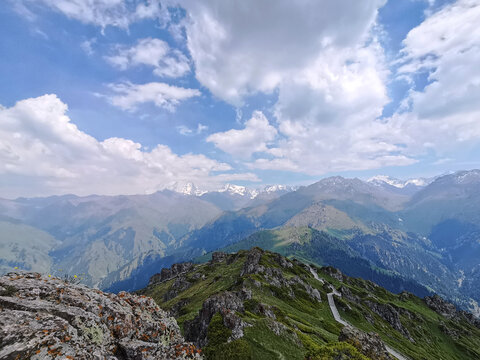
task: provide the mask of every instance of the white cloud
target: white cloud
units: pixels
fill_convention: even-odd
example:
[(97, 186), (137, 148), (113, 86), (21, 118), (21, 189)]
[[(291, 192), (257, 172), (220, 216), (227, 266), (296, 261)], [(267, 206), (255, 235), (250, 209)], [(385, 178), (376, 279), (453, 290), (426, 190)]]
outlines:
[(267, 146), (274, 140), (277, 135), (277, 130), (269, 122), (262, 112), (257, 111), (253, 113), (252, 118), (245, 123), (245, 128), (241, 130), (237, 130), (233, 129), (225, 132), (221, 132), (213, 134), (207, 137), (207, 141), (215, 144), (215, 146), (226, 152), (238, 157), (247, 158), (256, 152), (264, 152), (268, 150)]
[(95, 38), (91, 38), (93, 39), (86, 40), (81, 43), (80, 46), (85, 53), (89, 56), (92, 56), (95, 52), (93, 48), (93, 45), (96, 43), (97, 39)]
[(126, 83), (110, 84), (109, 87), (114, 93), (106, 96), (113, 105), (125, 110), (135, 111), (139, 104), (151, 102), (158, 107), (163, 108), (169, 111), (174, 111), (177, 105), (181, 102), (193, 97), (202, 95), (199, 90), (173, 86), (165, 83), (154, 82), (143, 84), (134, 84), (127, 82)]
[(70, 18), (86, 24), (91, 24), (105, 28), (109, 26), (124, 28), (126, 29), (131, 23), (145, 19), (157, 19), (162, 26), (169, 20), (170, 16), (167, 7), (162, 7), (159, 0), (10, 0), (14, 7), (14, 10), (22, 16), (31, 21), (35, 20), (36, 15), (31, 9), (37, 6), (45, 6)]
[(183, 76), (190, 71), (189, 59), (177, 49), (171, 49), (167, 43), (159, 39), (146, 38), (138, 40), (136, 45), (129, 48), (125, 46), (118, 46), (115, 51), (114, 55), (104, 57), (108, 62), (122, 70), (125, 70), (130, 67), (141, 65), (151, 66), (155, 75), (162, 77), (170, 77), (174, 78)]
[(198, 135), (202, 133), (208, 129), (208, 126), (199, 123), (196, 129), (192, 129), (184, 125), (177, 126), (177, 129), (180, 134), (184, 136), (187, 136)]
[(435, 150), (439, 156), (445, 157), (452, 148), (466, 145), (476, 142), (480, 139), (480, 66), (480, 28), (476, 25), (480, 24), (480, 2), (472, 0), (460, 0), (433, 14), (417, 27), (411, 30), (404, 41), (402, 64), (399, 73), (411, 76), (423, 71), (429, 71), (429, 83), (423, 90), (411, 91), (406, 101), (409, 111), (390, 120), (402, 126), (405, 134), (409, 136), (410, 151), (419, 152), (426, 148)]
[(358, 1), (354, 0), (320, 1), (303, 0), (299, 1), (277, 0), (274, 6), (268, 2), (245, 0), (240, 3), (221, 0), (198, 1), (194, 0), (178, 1), (187, 11), (186, 29), (189, 49), (195, 63), (197, 79), (220, 98), (239, 106), (247, 95), (259, 92), (271, 92), (286, 78), (294, 77), (297, 71), (303, 69), (316, 60), (319, 54), (331, 47), (350, 47), (364, 41), (376, 16), (377, 9), (386, 1), (381, 0)]
[(243, 147), (243, 130), (231, 130), (207, 138), (223, 150), (239, 157), (260, 153), (256, 160), (248, 165), (254, 168), (296, 171), (314, 175), (349, 170), (359, 170), (411, 164), (433, 150), (440, 157), (445, 157), (452, 148), (477, 141), (480, 136), (480, 34), (480, 3), (476, 0), (460, 0), (441, 9), (408, 34), (397, 76), (408, 77), (420, 71), (429, 71), (431, 83), (423, 91), (412, 91), (403, 104), (402, 112), (380, 121), (383, 109), (390, 100), (387, 93), (390, 71), (381, 46), (376, 39), (376, 14), (383, 1), (290, 2), (278, 1), (274, 7), (244, 0), (241, 6), (221, 1), (212, 0), (203, 2), (189, 1), (182, 2), (188, 13), (186, 28), (189, 49), (195, 65), (197, 79), (217, 96), (234, 105), (242, 105), (245, 98), (258, 92), (277, 92), (279, 98), (273, 107), (279, 136), (268, 147), (260, 140)]
[(41, 3), (57, 11), (62, 13), (68, 17), (86, 23), (91, 23), (103, 27), (110, 25), (127, 28), (129, 21), (129, 10), (123, 0), (40, 0)]
[(250, 173), (241, 174), (231, 173), (231, 167), (202, 155), (189, 154), (177, 155), (166, 145), (158, 145), (150, 151), (143, 150), (142, 145), (131, 140), (120, 138), (111, 138), (101, 141), (79, 130), (70, 120), (66, 114), (67, 106), (54, 95), (46, 95), (39, 97), (20, 101), (10, 108), (0, 107), (0, 177), (2, 184), (0, 197), (33, 196), (43, 196), (51, 194), (73, 193), (84, 195), (95, 193), (102, 194), (132, 194), (158, 190), (175, 181), (191, 181), (201, 186), (207, 187), (218, 186), (225, 181), (235, 180), (258, 181), (257, 177)]
[(411, 164), (416, 161), (401, 153), (401, 146), (394, 142), (388, 126), (377, 120), (389, 100), (386, 86), (389, 74), (382, 47), (376, 41), (374, 32), (377, 11), (385, 1), (329, 1), (325, 2), (303, 1), (299, 4), (286, 1), (277, 1), (274, 6), (253, 1), (244, 1), (241, 6), (226, 2), (213, 0), (204, 2), (182, 1), (188, 13), (186, 28), (189, 48), (195, 65), (197, 78), (217, 96), (235, 105), (241, 105), (246, 97), (257, 92), (278, 91), (278, 99), (273, 107), (280, 136), (276, 138), (277, 130), (265, 121), (272, 130), (266, 132), (248, 124), (244, 130), (234, 130), (212, 135), (207, 139), (224, 151), (239, 157), (247, 157), (256, 151), (261, 158), (248, 165), (254, 168), (290, 170), (311, 174), (321, 174), (332, 171), (373, 168), (382, 166)]

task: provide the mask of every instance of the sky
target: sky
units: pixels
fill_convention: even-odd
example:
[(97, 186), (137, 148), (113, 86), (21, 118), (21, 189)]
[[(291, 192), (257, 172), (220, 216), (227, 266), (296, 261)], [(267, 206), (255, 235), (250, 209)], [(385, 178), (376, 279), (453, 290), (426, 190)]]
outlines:
[(142, 194), (192, 183), (207, 191), (229, 183), (257, 187), (268, 184), (308, 184), (330, 175), (365, 178), (380, 174), (406, 179), (480, 167), (480, 0), (441, 1), (437, 0), (241, 0), (5, 0), (0, 3), (0, 197), (9, 198), (67, 194)]

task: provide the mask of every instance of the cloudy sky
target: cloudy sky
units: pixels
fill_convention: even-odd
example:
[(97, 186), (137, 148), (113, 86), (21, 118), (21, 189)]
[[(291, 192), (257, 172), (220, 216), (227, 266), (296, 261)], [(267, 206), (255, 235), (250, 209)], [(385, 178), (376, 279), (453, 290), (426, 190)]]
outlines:
[(189, 181), (209, 190), (227, 182), (255, 187), (265, 184), (305, 184), (333, 174), (366, 178), (379, 173), (401, 178), (431, 176), (453, 170), (480, 168), (480, 0), (441, 1), (437, 0), (241, 0), (3, 0), (0, 9), (0, 197), (35, 196), (70, 193), (82, 195), (147, 193)]

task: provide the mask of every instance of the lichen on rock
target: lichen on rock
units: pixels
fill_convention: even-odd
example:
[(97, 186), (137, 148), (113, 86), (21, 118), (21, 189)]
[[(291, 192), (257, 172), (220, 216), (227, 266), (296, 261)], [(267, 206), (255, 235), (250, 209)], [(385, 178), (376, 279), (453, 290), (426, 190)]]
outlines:
[(0, 278), (0, 287), (10, 291), (0, 293), (0, 359), (110, 359), (202, 359), (199, 349), (184, 340), (175, 319), (159, 308), (151, 298), (122, 292), (117, 295), (106, 293), (80, 285), (67, 283), (57, 278), (43, 276), (37, 273), (10, 273)]

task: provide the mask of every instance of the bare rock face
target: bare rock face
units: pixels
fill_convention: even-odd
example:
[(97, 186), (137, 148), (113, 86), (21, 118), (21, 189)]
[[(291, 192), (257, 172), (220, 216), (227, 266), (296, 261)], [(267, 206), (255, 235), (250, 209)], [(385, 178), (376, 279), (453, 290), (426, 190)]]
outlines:
[(343, 341), (349, 343), (355, 347), (363, 354), (368, 357), (372, 359), (381, 360), (394, 360), (394, 358), (390, 355), (386, 349), (385, 345), (381, 339), (378, 334), (372, 332), (370, 333), (366, 333), (346, 325), (342, 330), (339, 336), (338, 340)]
[(228, 254), (223, 252), (213, 252), (212, 255), (211, 263), (213, 264), (215, 263), (219, 263), (224, 261), (228, 258)]
[(396, 308), (389, 304), (382, 304), (369, 301), (365, 301), (365, 303), (371, 310), (382, 318), (390, 324), (394, 329), (398, 331), (406, 338), (410, 341), (414, 343), (414, 339), (411, 336), (408, 330), (402, 325), (400, 318), (400, 313)]
[(434, 311), (448, 319), (459, 320), (465, 320), (480, 329), (480, 319), (476, 318), (473, 314), (463, 311), (457, 311), (456, 306), (446, 301), (440, 296), (435, 294), (435, 295), (424, 298), (425, 303)]
[(343, 273), (339, 270), (330, 266), (327, 267), (323, 267), (322, 270), (327, 274), (333, 278), (341, 282), (345, 281)]
[(193, 345), (185, 342), (175, 320), (157, 306), (151, 298), (122, 292), (117, 295), (106, 293), (80, 285), (65, 282), (60, 279), (43, 276), (37, 273), (10, 273), (0, 278), (0, 359), (100, 359), (201, 359), (200, 351)]
[(163, 268), (160, 273), (156, 274), (151, 277), (148, 285), (150, 286), (164, 282), (169, 280), (183, 273), (187, 272), (193, 268), (193, 263), (189, 262), (183, 263), (177, 263), (171, 266), (171, 268)]
[(231, 339), (234, 340), (241, 338), (243, 335), (243, 327), (248, 326), (235, 312), (244, 312), (244, 300), (251, 298), (251, 293), (247, 291), (231, 292), (227, 291), (219, 294), (214, 295), (205, 300), (199, 313), (193, 320), (184, 322), (184, 327), (185, 337), (199, 346), (203, 346), (207, 345), (207, 334), (208, 326), (212, 318), (216, 313), (220, 313), (223, 318), (224, 325), (232, 331)]
[(262, 273), (265, 271), (265, 267), (259, 264), (262, 256), (264, 252), (261, 248), (255, 247), (248, 252), (247, 257), (242, 270), (240, 276), (244, 276), (248, 274), (255, 274)]

